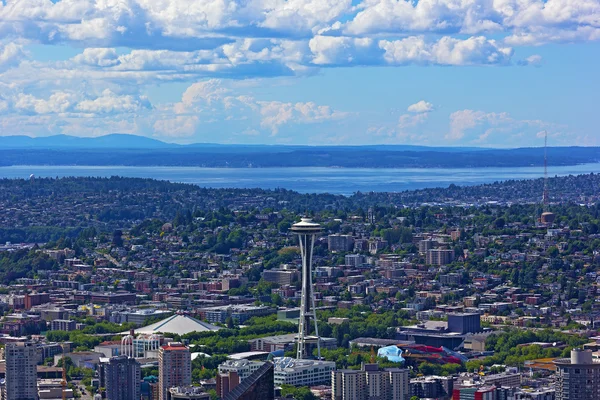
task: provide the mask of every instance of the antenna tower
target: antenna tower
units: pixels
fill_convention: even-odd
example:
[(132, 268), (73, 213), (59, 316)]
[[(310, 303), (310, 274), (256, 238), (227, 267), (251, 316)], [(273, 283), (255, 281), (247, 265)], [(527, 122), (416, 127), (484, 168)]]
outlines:
[(555, 214), (549, 211), (549, 200), (548, 177), (548, 173), (547, 150), (547, 133), (548, 132), (544, 131), (545, 136), (544, 157), (544, 186), (542, 200), (543, 211), (540, 217), (539, 222), (548, 226), (553, 225), (555, 218)]
[(545, 131), (545, 135), (544, 158), (544, 185), (542, 201), (543, 205), (543, 212), (548, 212), (549, 198), (548, 185), (548, 181), (547, 158), (547, 132)]

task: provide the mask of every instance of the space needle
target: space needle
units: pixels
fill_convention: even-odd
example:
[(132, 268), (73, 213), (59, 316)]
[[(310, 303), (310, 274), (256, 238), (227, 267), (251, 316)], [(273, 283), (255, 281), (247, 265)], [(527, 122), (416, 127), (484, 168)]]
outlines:
[[(320, 338), (318, 332), (312, 281), (312, 261), (315, 238), (322, 230), (320, 224), (314, 222), (309, 218), (301, 218), (301, 221), (293, 225), (290, 230), (299, 237), (300, 248), (302, 259), (302, 280), (299, 328), (297, 342), (297, 359), (302, 359), (311, 358), (310, 350), (307, 345), (317, 343), (318, 359), (321, 359), (320, 348)], [(310, 324), (311, 318), (314, 322), (315, 336), (310, 335)]]

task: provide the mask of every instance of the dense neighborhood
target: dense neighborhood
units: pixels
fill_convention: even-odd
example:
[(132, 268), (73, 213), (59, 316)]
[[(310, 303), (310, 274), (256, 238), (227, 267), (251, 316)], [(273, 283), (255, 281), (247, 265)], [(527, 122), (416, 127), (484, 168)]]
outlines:
[[(358, 193), (353, 196), (303, 195), (284, 190), (217, 190), (150, 180), (77, 178), (0, 181), (0, 306), (3, 312), (0, 329), (4, 363), (0, 365), (0, 376), (7, 379), (2, 391), (10, 391), (11, 353), (29, 354), (37, 399), (70, 397), (120, 399), (228, 399), (258, 387), (278, 398), (315, 399), (562, 399), (561, 388), (573, 364), (596, 366), (596, 351), (600, 349), (600, 308), (597, 304), (600, 238), (597, 175), (552, 178), (551, 220), (541, 221), (540, 181), (514, 181), (488, 185), (394, 193)], [(289, 229), (306, 215), (323, 228), (314, 245), (313, 279), (320, 359), (315, 346), (312, 359), (295, 359), (302, 277), (299, 240)], [(184, 372), (169, 376), (168, 365), (175, 365)], [(124, 377), (114, 373), (116, 366), (132, 372)], [(360, 386), (381, 394), (360, 393)]]

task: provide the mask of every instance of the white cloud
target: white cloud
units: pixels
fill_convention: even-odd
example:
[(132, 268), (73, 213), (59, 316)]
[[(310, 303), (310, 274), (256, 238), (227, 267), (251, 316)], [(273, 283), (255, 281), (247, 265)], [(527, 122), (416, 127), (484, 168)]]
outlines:
[[(600, 2), (593, 0), (364, 0), (353, 7), (351, 0), (110, 0), (8, 0), (0, 3), (0, 37), (43, 44), (65, 44), (89, 47), (69, 62), (55, 65), (49, 63), (24, 65), (26, 71), (39, 71), (36, 77), (66, 76), (81, 79), (129, 80), (135, 84), (214, 77), (264, 77), (311, 73), (319, 66), (392, 65), (428, 64), (441, 65), (501, 65), (510, 63), (513, 50), (510, 46), (535, 45), (550, 42), (590, 41), (600, 39)], [(11, 43), (0, 47), (0, 70), (14, 67), (23, 57), (21, 45)], [(496, 41), (485, 38), (482, 33), (498, 35)], [(128, 54), (118, 54), (116, 47), (129, 49)], [(14, 79), (16, 74), (7, 74), (6, 79)]]
[(569, 144), (568, 138), (574, 137), (573, 133), (569, 131), (567, 126), (540, 120), (529, 120), (513, 118), (509, 113), (503, 112), (488, 112), (477, 110), (466, 109), (453, 112), (450, 116), (450, 126), (445, 138), (453, 142), (460, 140), (477, 144), (482, 143), (494, 143), (505, 146), (509, 143), (511, 138), (521, 141), (523, 136), (526, 135), (530, 138), (540, 138), (540, 129), (548, 131), (548, 135), (557, 138), (557, 142), (565, 144)]
[(75, 93), (59, 91), (52, 94), (47, 100), (45, 99), (37, 98), (28, 94), (19, 94), (16, 99), (15, 104), (15, 109), (30, 113), (40, 114), (63, 113), (69, 111), (76, 102), (78, 97)]
[(503, 122), (508, 123), (512, 122), (512, 118), (506, 113), (487, 113), (483, 111), (476, 111), (467, 109), (454, 112), (450, 115), (450, 131), (446, 136), (447, 139), (455, 140), (462, 139), (467, 131), (480, 125), (487, 123), (494, 125), (497, 125)]
[(74, 63), (93, 66), (104, 67), (111, 67), (116, 65), (120, 63), (119, 58), (115, 49), (111, 48), (87, 48), (80, 54), (76, 56), (72, 59)]
[(185, 112), (190, 107), (207, 104), (209, 106), (215, 103), (223, 101), (223, 99), (227, 98), (230, 92), (229, 88), (224, 87), (221, 80), (215, 79), (195, 83), (188, 87), (183, 94), (181, 103), (177, 104), (175, 107), (176, 112), (179, 113)]
[(482, 36), (473, 37), (463, 40), (450, 37), (443, 37), (436, 42), (427, 42), (423, 36), (418, 36), (394, 41), (382, 40), (378, 45), (386, 51), (384, 57), (389, 64), (395, 65), (412, 64), (466, 65), (487, 64), (507, 64), (511, 59), (513, 52), (512, 48), (499, 46), (495, 40), (489, 40)]
[(0, 117), (0, 136), (17, 135), (44, 136), (56, 133), (53, 129), (53, 119), (48, 115), (38, 115), (28, 116), (12, 114)]
[(149, 109), (151, 106), (148, 100), (142, 96), (137, 97), (130, 95), (118, 95), (106, 88), (100, 96), (91, 96), (72, 91), (55, 91), (46, 99), (29, 94), (21, 93), (17, 94), (13, 99), (15, 110), (29, 114), (60, 114), (64, 113), (105, 114), (120, 114), (137, 112), (143, 109)]
[(541, 65), (543, 60), (542, 56), (535, 54), (537, 55), (532, 55), (527, 57), (524, 59), (518, 61), (518, 65), (525, 66), (535, 66), (537, 67)]
[(328, 106), (321, 106), (312, 102), (302, 103), (285, 103), (277, 101), (272, 101), (268, 102), (262, 101), (256, 101), (260, 108), (261, 122), (261, 126), (270, 129), (273, 135), (278, 134), (280, 126), (292, 123), (296, 124), (301, 123), (306, 124), (337, 120), (346, 117), (348, 113), (337, 111)]
[(162, 136), (174, 138), (183, 138), (193, 136), (196, 132), (199, 121), (198, 117), (194, 116), (177, 116), (173, 118), (161, 119), (156, 121), (153, 126), (154, 130)]
[(91, 99), (81, 101), (76, 107), (76, 110), (86, 113), (99, 114), (122, 113), (129, 113), (136, 112), (143, 108), (150, 108), (151, 106), (146, 97), (136, 97), (129, 95), (118, 95), (107, 89), (102, 92), (101, 96)]
[[(516, 32), (522, 33), (543, 31), (547, 29), (555, 29), (567, 32), (582, 27), (598, 28), (600, 24), (600, 3), (596, 0), (473, 0), (466, 1), (454, 0), (422, 0), (418, 1), (400, 0), (365, 0), (356, 7), (360, 10), (353, 19), (338, 28), (348, 35), (364, 35), (432, 32), (444, 34), (466, 34)], [(590, 40), (581, 36), (580, 40)]]
[[(515, 47), (600, 40), (600, 2), (595, 0), (164, 0), (0, 0), (0, 115), (15, 114), (15, 123), (26, 131), (36, 126), (44, 133), (77, 129), (91, 120), (88, 132), (94, 134), (100, 130), (100, 116), (110, 115), (106, 122), (107, 129), (146, 130), (183, 137), (196, 134), (207, 121), (223, 121), (230, 132), (270, 132), (285, 140), (285, 130), (299, 124), (315, 124), (344, 119), (350, 114), (314, 102), (264, 98), (239, 89), (239, 85), (222, 79), (238, 79), (310, 75), (324, 68), (367, 66), (439, 65), (444, 66), (489, 65), (542, 65), (541, 55), (514, 56)], [(491, 140), (496, 132), (509, 126), (535, 126), (500, 114), (463, 109), (452, 114), (448, 140)], [(434, 105), (423, 100), (410, 106), (397, 122), (388, 121), (387, 133), (415, 135), (426, 121)], [(171, 82), (186, 82), (189, 86), (178, 103), (152, 106), (141, 93), (157, 93), (147, 87)], [(68, 49), (81, 48), (81, 53), (71, 58), (54, 61), (36, 61), (40, 44), (65, 45)], [(51, 127), (43, 128), (37, 123), (26, 124), (25, 119), (39, 121), (46, 116)], [(122, 127), (109, 123), (122, 120)], [(140, 114), (145, 121), (133, 121)], [(479, 129), (478, 138), (470, 137)]]
[(416, 113), (404, 114), (400, 115), (396, 123), (371, 126), (367, 129), (367, 133), (371, 138), (371, 140), (380, 143), (408, 143), (413, 144), (426, 142), (426, 139), (422, 132), (423, 125), (425, 125), (429, 117), (430, 112), (418, 112)]
[(312, 62), (318, 65), (341, 65), (339, 66), (356, 65), (377, 64), (382, 62), (381, 56), (382, 52), (378, 49), (376, 40), (368, 38), (335, 37), (331, 36), (314, 36), (309, 43), (309, 48), (314, 56)]
[(9, 43), (5, 44), (0, 43), (0, 72), (11, 67), (17, 66), (20, 62), (20, 61), (26, 57), (26, 55), (22, 47), (24, 46), (13, 43)]
[(316, 36), (308, 43), (313, 56), (312, 63), (324, 66), (379, 65), (408, 65), (412, 64), (457, 65), (482, 65), (505, 64), (509, 63), (513, 53), (512, 48), (499, 45), (495, 40), (489, 40), (482, 36), (459, 39), (446, 36), (436, 41), (429, 41), (423, 36), (412, 36), (397, 40), (375, 40), (368, 38), (336, 37), (329, 36)]
[(504, 41), (509, 45), (514, 46), (538, 46), (549, 43), (570, 43), (594, 41), (600, 40), (600, 26), (579, 26), (571, 29), (557, 28), (545, 28), (537, 30), (530, 30), (526, 31), (518, 30), (506, 37)]
[(351, 4), (351, 0), (279, 0), (274, 2), (268, 1), (254, 3), (262, 3), (263, 7), (270, 3), (274, 5), (265, 13), (265, 19), (260, 24), (261, 26), (277, 30), (283, 32), (313, 32), (324, 26), (324, 24), (337, 18), (350, 9)]
[(415, 115), (411, 114), (404, 114), (400, 116), (398, 122), (397, 127), (400, 132), (404, 132), (408, 128), (412, 128), (417, 126), (425, 122), (428, 117), (428, 113), (420, 113)]
[(442, 33), (450, 31), (455, 32), (475, 33), (483, 30), (490, 31), (501, 30), (501, 26), (496, 19), (493, 11), (487, 4), (492, 2), (480, 1), (458, 1), (424, 0), (415, 2), (400, 0), (368, 0), (362, 2), (359, 6), (362, 10), (348, 23), (344, 29), (348, 34), (359, 35), (381, 33), (408, 32), (424, 32), (428, 31)]
[(154, 0), (102, 0), (98, 1), (80, 0), (10, 0), (5, 6), (0, 1), (0, 35), (25, 35), (29, 38), (49, 42), (92, 42), (109, 47), (124, 46), (142, 48), (184, 49), (188, 50), (214, 48), (229, 41), (231, 36), (263, 36), (270, 34), (274, 37), (290, 36), (294, 37), (310, 35), (314, 30), (325, 27), (333, 20), (339, 17), (350, 8), (351, 0), (199, 0), (195, 1), (183, 0), (158, 1)]
[(417, 113), (424, 113), (429, 112), (433, 110), (433, 104), (422, 100), (418, 102), (409, 106), (407, 109), (408, 112)]
[(179, 115), (196, 115), (209, 114), (214, 117), (222, 114), (221, 118), (225, 121), (233, 120), (228, 116), (235, 115), (239, 117), (245, 115), (242, 119), (259, 119), (261, 128), (269, 129), (272, 134), (277, 134), (281, 126), (293, 124), (310, 124), (337, 120), (348, 116), (348, 114), (325, 105), (319, 105), (313, 102), (287, 102), (258, 100), (252, 96), (239, 94), (229, 85), (217, 78), (192, 84), (182, 95), (182, 101), (173, 105), (173, 112)]
[(230, 41), (234, 37), (308, 37), (320, 31), (362, 37), (379, 34), (402, 35), (413, 33), (464, 34), (519, 32), (523, 33), (554, 29), (569, 31), (582, 27), (599, 28), (600, 6), (597, 0), (404, 0), (364, 0), (353, 8), (351, 0), (200, 0), (196, 1), (182, 0), (159, 1), (155, 0), (57, 0), (10, 0), (5, 4), (0, 1), (0, 35), (6, 37), (17, 36), (49, 43), (72, 42), (91, 42), (108, 47), (125, 46), (139, 48), (190, 50), (213, 49)]

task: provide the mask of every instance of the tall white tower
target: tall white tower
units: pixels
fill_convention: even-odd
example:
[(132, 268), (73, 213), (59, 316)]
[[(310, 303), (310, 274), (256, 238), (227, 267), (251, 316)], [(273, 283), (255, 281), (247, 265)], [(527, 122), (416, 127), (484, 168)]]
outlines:
[[(321, 231), (321, 227), (318, 223), (314, 223), (310, 218), (302, 218), (301, 221), (295, 224), (291, 227), (291, 231), (299, 236), (299, 240), (302, 259), (302, 277), (301, 300), (299, 326), (297, 345), (297, 359), (311, 358), (307, 345), (316, 343), (319, 360), (321, 356), (320, 349), (320, 339), (318, 331), (312, 280), (312, 261), (315, 238)], [(310, 324), (311, 318), (314, 321), (315, 333), (314, 337), (310, 335)]]

